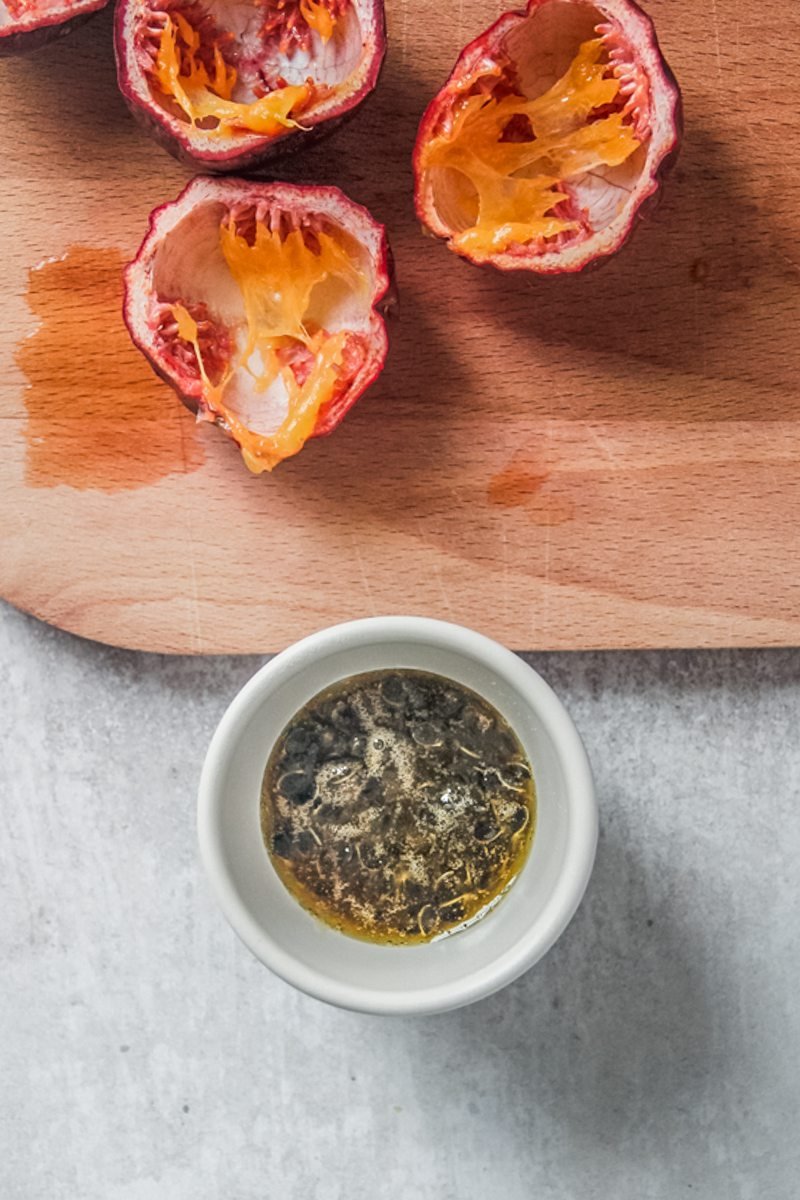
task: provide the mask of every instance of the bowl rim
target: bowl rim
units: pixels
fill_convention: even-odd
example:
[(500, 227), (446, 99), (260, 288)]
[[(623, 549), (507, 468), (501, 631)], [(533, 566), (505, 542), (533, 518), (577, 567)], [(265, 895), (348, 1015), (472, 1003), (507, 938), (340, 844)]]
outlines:
[[(466, 627), (426, 617), (378, 616), (341, 623), (320, 630), (294, 643), (264, 664), (234, 696), (213, 734), (202, 769), (198, 793), (197, 825), (200, 855), (210, 886), (232, 929), (256, 957), (274, 973), (304, 993), (342, 1008), (380, 1015), (424, 1014), (445, 1011), (467, 1005), (505, 987), (541, 958), (563, 932), (580, 904), (593, 868), (598, 834), (598, 811), (590, 763), (576, 726), (558, 696), (532, 666), (498, 642)], [(299, 961), (274, 941), (268, 929), (257, 920), (240, 898), (216, 831), (224, 801), (224, 780), (242, 734), (255, 712), (275, 689), (319, 657), (360, 646), (401, 641), (433, 645), (485, 664), (514, 688), (547, 730), (563, 773), (568, 820), (563, 865), (541, 914), (520, 939), (495, 961), (446, 984), (397, 990), (372, 989), (331, 978), (322, 971)]]

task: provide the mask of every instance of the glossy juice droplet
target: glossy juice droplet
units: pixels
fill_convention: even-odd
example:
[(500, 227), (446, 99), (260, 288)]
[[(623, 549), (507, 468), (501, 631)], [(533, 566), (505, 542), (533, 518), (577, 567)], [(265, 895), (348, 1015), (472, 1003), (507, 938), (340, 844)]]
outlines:
[(171, 475), (189, 473), (203, 464), (204, 450), (192, 418), (168, 386), (159, 380), (130, 339), (122, 317), (122, 272), (126, 258), (119, 249), (74, 246), (60, 260), (47, 260), (30, 270), (27, 298), (30, 309), (41, 324), (18, 345), (15, 357), (29, 384), (23, 394), (27, 411), (26, 484), (35, 487), (53, 487), (62, 483), (80, 490), (94, 489), (109, 492), (142, 487)]

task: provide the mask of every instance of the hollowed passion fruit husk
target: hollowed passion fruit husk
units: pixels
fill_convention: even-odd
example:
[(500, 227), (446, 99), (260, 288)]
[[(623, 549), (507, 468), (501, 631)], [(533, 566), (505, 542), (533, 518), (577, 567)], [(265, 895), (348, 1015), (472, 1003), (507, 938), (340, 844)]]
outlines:
[(0, 0), (0, 56), (33, 50), (57, 38), (64, 36), (94, 13), (106, 6), (109, 0)]
[(386, 47), (383, 0), (118, 0), (115, 18), (115, 48), (120, 88), (133, 114), (165, 148), (183, 160), (214, 172), (249, 170), (276, 154), (290, 151), (332, 129), (370, 94), (377, 82)]
[(525, 11), (507, 13), (461, 53), (452, 74), (422, 117), (414, 153), (416, 209), (425, 227), (465, 258), (507, 270), (523, 269), (541, 274), (573, 273), (617, 251), (660, 188), (662, 177), (677, 155), (682, 125), (680, 90), (662, 55), (651, 19), (632, 0), (531, 0)]
[(125, 272), (124, 319), (134, 342), (199, 419), (215, 423), (239, 445), (247, 466), (257, 474), (296, 454), (309, 438), (329, 434), (382, 370), (389, 344), (383, 315), (393, 299), (391, 255), (383, 226), (336, 188), (267, 183), (206, 177), (193, 180), (176, 200), (153, 210), (146, 238)]

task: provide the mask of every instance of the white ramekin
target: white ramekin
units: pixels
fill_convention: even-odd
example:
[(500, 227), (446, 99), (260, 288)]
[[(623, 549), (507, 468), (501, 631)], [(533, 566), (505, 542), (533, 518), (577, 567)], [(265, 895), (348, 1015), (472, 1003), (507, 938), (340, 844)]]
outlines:
[[(376, 617), (324, 629), (283, 651), (256, 673), (233, 700), (213, 736), (202, 771), (197, 808), (201, 857), (223, 912), (241, 939), (260, 960), (285, 980), (312, 996), (349, 1009), (381, 1014), (433, 1013), (469, 1004), (505, 986), (541, 958), (569, 923), (584, 893), (594, 861), (598, 820), (591, 770), (580, 737), (563, 705), (542, 678), (516, 655), (486, 637), (459, 626), (419, 617)], [(294, 713), (323, 688), (345, 677), (387, 667), (422, 669), (447, 676), (486, 697), (514, 727), (533, 765), (538, 799), (537, 829), (530, 855), (512, 887), (497, 906), (480, 921), (456, 934), (424, 945), (396, 947), (377, 945), (345, 936), (308, 914), (285, 889), (272, 867), (262, 840), (259, 822), (260, 787), (265, 764), (275, 740)]]

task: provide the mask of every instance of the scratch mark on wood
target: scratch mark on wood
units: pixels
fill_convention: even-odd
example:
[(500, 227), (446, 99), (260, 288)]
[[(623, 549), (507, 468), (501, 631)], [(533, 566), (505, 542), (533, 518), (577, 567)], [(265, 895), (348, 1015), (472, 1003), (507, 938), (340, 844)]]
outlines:
[[(193, 528), (193, 513), (190, 507), (186, 521), (191, 587), (189, 598), (190, 604), (191, 632), (194, 650), (200, 654), (204, 650), (200, 610), (200, 596), (196, 564), (196, 544)], [(186, 422), (178, 419), (177, 423), (182, 457), (184, 464), (184, 471), (188, 471), (187, 460), (186, 429)]]
[(717, 0), (712, 0), (712, 16), (716, 47), (716, 52), (718, 72), (718, 83), (722, 88), (723, 80), (723, 75), (721, 45), (717, 4)]
[(701, 353), (702, 371), (703, 375), (707, 375), (707, 362), (706, 343), (704, 335), (704, 323), (701, 316), (699, 289), (695, 287), (693, 292), (694, 330), (696, 340), (701, 349)]
[(612, 465), (615, 469), (620, 469), (622, 465), (617, 455), (613, 449), (610, 440), (604, 437), (593, 424), (587, 424), (585, 427), (592, 440), (601, 452)]
[(405, 0), (400, 7), (400, 62), (404, 67), (407, 61), (408, 49), (408, 6)]
[[(436, 559), (432, 559), (433, 572), (437, 580), (444, 607), (451, 619), (453, 618), (453, 609), (450, 597), (445, 585), (440, 562)], [(425, 529), (422, 521), (418, 520), (417, 525), (418, 533), (421, 540), (424, 544), (425, 538)]]
[[(613, 449), (610, 440), (603, 437), (592, 422), (586, 421), (566, 397), (562, 397), (561, 408), (566, 409), (570, 415), (575, 418), (604, 456), (617, 469), (623, 469), (623, 464)], [(548, 423), (546, 443), (548, 453), (546, 462), (552, 462), (551, 457), (549, 453), (552, 441), (552, 429)]]
[(440, 563), (434, 559), (434, 572), (438, 582), (444, 606), (448, 614), (449, 618), (453, 619), (453, 609), (450, 597), (445, 585)]
[(356, 534), (351, 534), (351, 538), (355, 551), (356, 558), (364, 589), (370, 609), (372, 615), (378, 615), (378, 611), (361, 551), (357, 536)]
[(195, 650), (200, 653), (203, 649), (203, 642), (200, 611), (200, 597), (196, 565), (195, 541), (190, 527), (188, 535), (189, 560), (191, 584), (190, 603), (192, 637)]
[[(550, 525), (545, 525), (544, 552), (544, 582), (542, 608), (542, 627), (545, 631), (546, 637), (549, 624), (550, 577), (551, 567), (552, 539), (552, 529)], [(546, 439), (546, 451), (547, 461), (551, 461), (551, 451), (553, 435), (553, 425), (548, 421)], [(603, 450), (607, 453), (606, 448), (600, 443)]]
[(507, 619), (509, 608), (509, 579), (508, 556), (508, 541), (504, 518), (501, 526), (502, 538), (503, 585), (503, 601), (504, 615)]

